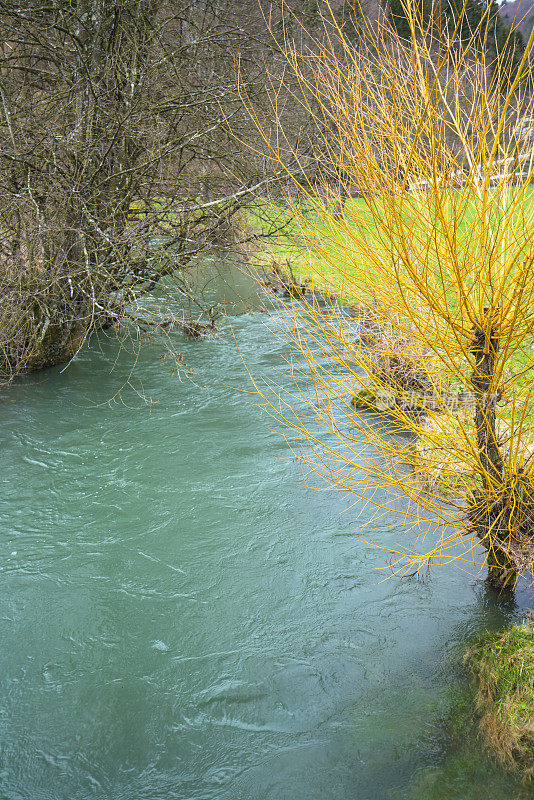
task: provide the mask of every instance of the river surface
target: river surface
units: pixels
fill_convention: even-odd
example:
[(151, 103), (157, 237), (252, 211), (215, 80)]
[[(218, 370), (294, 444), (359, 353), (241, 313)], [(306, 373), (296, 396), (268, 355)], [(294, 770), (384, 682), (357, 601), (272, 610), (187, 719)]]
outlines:
[[(460, 661), (470, 637), (520, 617), (529, 596), (507, 605), (495, 601), (476, 577), (452, 568), (433, 571), (425, 582), (382, 580), (385, 555), (364, 542), (366, 509), (348, 509), (349, 497), (307, 488), (277, 424), (257, 409), (246, 371), (236, 353), (235, 337), (250, 372), (275, 376), (282, 386), (291, 384), (286, 345), (273, 337), (262, 314), (244, 313), (223, 327), (216, 340), (197, 343), (175, 340), (187, 364), (180, 381), (155, 342), (144, 345), (132, 375), (133, 352), (113, 337), (93, 341), (65, 371), (55, 369), (22, 379), (1, 397), (0, 668), (0, 799), (5, 800), (505, 800), (534, 797), (533, 793), (486, 758), (472, 726), (461, 724), (469, 714), (469, 679)], [(394, 544), (402, 533), (396, 522), (381, 520), (381, 542)]]

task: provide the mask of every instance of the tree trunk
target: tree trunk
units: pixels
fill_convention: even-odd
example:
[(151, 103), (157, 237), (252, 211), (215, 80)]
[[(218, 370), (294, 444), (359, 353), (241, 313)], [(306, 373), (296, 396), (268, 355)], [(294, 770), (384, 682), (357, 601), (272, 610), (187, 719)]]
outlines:
[(490, 488), (494, 480), (499, 480), (502, 475), (503, 461), (496, 435), (496, 410), (497, 392), (494, 381), (495, 360), (499, 347), (499, 340), (487, 326), (474, 326), (474, 340), (471, 347), (471, 351), (475, 358), (475, 367), (472, 374), (471, 381), (475, 394), (476, 407), (474, 419), (477, 443), (481, 463), (485, 471), (483, 478), (485, 488)]
[(488, 572), (486, 582), (489, 587), (500, 594), (507, 593), (513, 591), (516, 581), (516, 569), (505, 552), (495, 546), (487, 550), (487, 560)]
[[(504, 464), (497, 437), (496, 424), (496, 406), (498, 395), (495, 383), (495, 361), (499, 346), (499, 339), (489, 324), (484, 322), (474, 328), (471, 349), (475, 359), (475, 365), (471, 378), (471, 383), (474, 390), (476, 403), (474, 421), (478, 451), (483, 472), (483, 481), (484, 491), (489, 497), (494, 490), (495, 485), (502, 481)], [(488, 569), (487, 582), (489, 586), (499, 592), (514, 586), (516, 571), (507, 554), (493, 542), (489, 542), (487, 538), (481, 541), (487, 552), (487, 561)], [(492, 522), (488, 516), (488, 526)]]

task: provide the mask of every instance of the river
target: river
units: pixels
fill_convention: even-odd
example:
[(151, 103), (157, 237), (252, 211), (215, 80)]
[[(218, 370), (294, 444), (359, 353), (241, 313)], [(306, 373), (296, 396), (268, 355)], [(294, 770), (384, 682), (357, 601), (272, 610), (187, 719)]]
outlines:
[[(488, 760), (472, 726), (458, 725), (466, 716), (469, 680), (460, 661), (467, 641), (477, 633), (521, 617), (521, 604), (496, 602), (476, 577), (453, 568), (433, 571), (425, 581), (384, 580), (385, 554), (364, 542), (366, 509), (347, 510), (350, 497), (308, 489), (276, 423), (258, 410), (243, 363), (236, 355), (234, 336), (251, 373), (274, 375), (283, 386), (291, 383), (286, 344), (274, 339), (261, 313), (244, 313), (223, 326), (216, 339), (199, 343), (175, 339), (187, 365), (180, 381), (154, 341), (144, 346), (131, 376), (132, 353), (112, 336), (91, 343), (64, 372), (58, 368), (23, 378), (1, 396), (2, 482), (0, 565), (0, 797), (4, 800), (505, 800), (534, 797), (534, 792)], [(394, 543), (401, 533), (394, 521), (381, 520), (381, 542)]]

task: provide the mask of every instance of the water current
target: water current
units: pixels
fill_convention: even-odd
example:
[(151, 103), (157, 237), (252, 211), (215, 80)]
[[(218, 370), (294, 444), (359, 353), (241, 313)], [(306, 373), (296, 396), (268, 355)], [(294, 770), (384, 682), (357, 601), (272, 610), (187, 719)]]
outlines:
[[(66, 370), (57, 368), (23, 378), (1, 396), (0, 675), (0, 797), (4, 800), (510, 800), (534, 797), (534, 792), (490, 761), (470, 724), (470, 683), (461, 658), (468, 640), (482, 630), (504, 626), (533, 601), (527, 593), (507, 605), (488, 595), (479, 577), (453, 568), (433, 571), (425, 581), (384, 579), (385, 553), (365, 543), (367, 509), (348, 509), (350, 497), (307, 488), (277, 424), (256, 407), (249, 380), (235, 346), (254, 375), (274, 375), (283, 386), (291, 382), (286, 343), (273, 337), (262, 313), (244, 313), (223, 326), (215, 339), (198, 343), (175, 338), (186, 364), (180, 381), (154, 341), (144, 345), (131, 376), (133, 353), (113, 336), (92, 341)], [(402, 534), (397, 521), (382, 519), (381, 543), (395, 543)]]

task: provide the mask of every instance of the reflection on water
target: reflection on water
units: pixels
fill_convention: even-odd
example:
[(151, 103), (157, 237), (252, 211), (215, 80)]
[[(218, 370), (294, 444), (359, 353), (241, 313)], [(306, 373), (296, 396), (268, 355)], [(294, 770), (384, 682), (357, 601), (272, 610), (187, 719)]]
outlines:
[[(211, 341), (179, 344), (196, 374), (180, 381), (160, 363), (156, 346), (146, 345), (129, 386), (130, 355), (111, 339), (92, 344), (63, 374), (59, 369), (22, 379), (1, 401), (3, 458), (0, 557), (2, 588), (0, 599), (0, 797), (36, 800), (58, 798), (245, 800), (521, 799), (534, 794), (486, 759), (469, 726), (456, 726), (469, 682), (460, 663), (465, 642), (480, 630), (501, 625), (521, 614), (516, 607), (501, 607), (474, 577), (453, 569), (434, 573), (424, 582), (383, 581), (384, 554), (362, 541), (365, 514), (344, 513), (347, 498), (307, 490), (280, 434), (239, 389), (249, 389), (248, 378), (235, 350), (234, 332), (246, 363), (255, 374), (276, 372), (278, 382), (290, 381), (285, 345), (273, 339), (260, 315), (243, 314)], [(397, 531), (386, 527), (381, 541), (394, 541)], [(119, 400), (106, 404), (124, 382)], [(139, 403), (138, 387), (151, 402)]]

